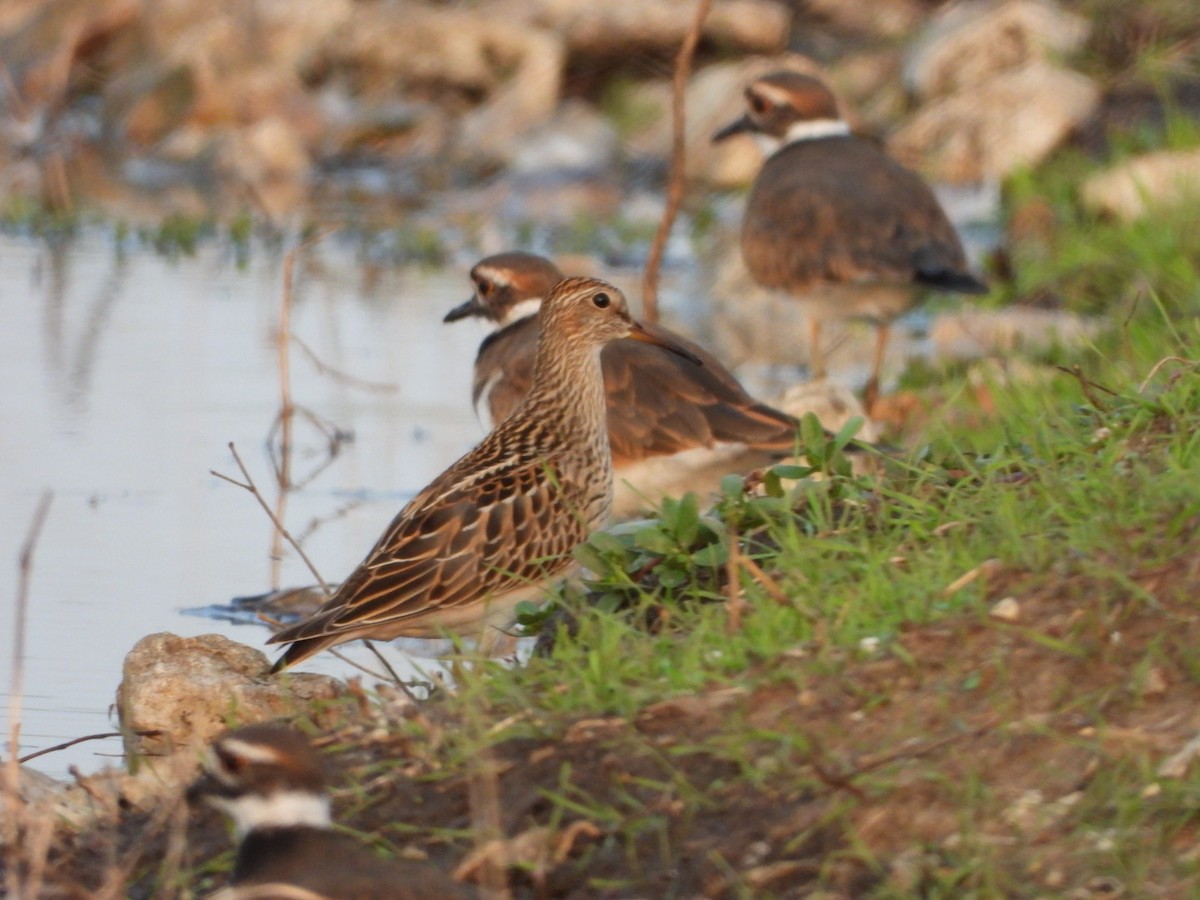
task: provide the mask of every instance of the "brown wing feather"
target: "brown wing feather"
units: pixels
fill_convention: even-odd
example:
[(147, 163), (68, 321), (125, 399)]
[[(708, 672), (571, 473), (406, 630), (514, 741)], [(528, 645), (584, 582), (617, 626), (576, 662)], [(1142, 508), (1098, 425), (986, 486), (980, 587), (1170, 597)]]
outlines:
[[(702, 347), (660, 326), (646, 326), (650, 331), (678, 343), (702, 360), (700, 366), (654, 345), (632, 341), (617, 341), (605, 347), (601, 355), (606, 388), (609, 435), (615, 466), (651, 457), (730, 441), (784, 451), (791, 449), (797, 424), (793, 418), (753, 399), (719, 360)], [(474, 400), (486, 400), (493, 422), (503, 421), (529, 390), (536, 347), (536, 322), (532, 317), (503, 328), (484, 341), (477, 356), (474, 381)]]
[(766, 162), (748, 201), (742, 235), (743, 256), (754, 279), (767, 286), (801, 291), (819, 282), (891, 281), (912, 284), (926, 271), (965, 272), (965, 260), (958, 236), (928, 185), (867, 140), (849, 137), (797, 142), (780, 150)]
[(793, 418), (753, 399), (711, 352), (662, 328), (647, 326), (651, 330), (668, 335), (702, 360), (700, 366), (653, 345), (630, 341), (617, 342), (606, 347), (602, 355), (607, 397), (609, 431), (615, 462), (619, 463), (729, 442), (790, 449), (797, 424)]
[[(479, 479), (463, 481), (457, 464), (402, 510), (367, 557), (316, 614), (305, 621), (272, 636), (270, 643), (293, 643), (281, 665), (289, 665), (364, 629), (382, 640), (403, 635), (432, 636), (439, 634), (439, 613), (536, 583), (570, 566), (569, 551), (589, 536), (583, 517), (546, 528), (560, 509), (579, 500), (555, 478), (546, 478), (546, 463), (539, 459), (530, 459), (494, 467)], [(512, 540), (512, 521), (526, 523), (519, 541)]]

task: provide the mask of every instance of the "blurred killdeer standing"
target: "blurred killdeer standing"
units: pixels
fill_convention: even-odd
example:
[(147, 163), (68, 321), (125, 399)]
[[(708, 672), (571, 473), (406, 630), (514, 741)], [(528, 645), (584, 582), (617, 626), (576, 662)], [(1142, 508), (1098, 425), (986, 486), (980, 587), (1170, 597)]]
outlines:
[[(657, 500), (663, 474), (693, 490), (698, 490), (697, 473), (711, 468), (714, 479), (731, 472), (745, 472), (795, 450), (797, 419), (754, 399), (716, 358), (699, 346), (661, 327), (649, 325), (644, 327), (665, 344), (685, 347), (702, 365), (651, 344), (622, 341), (606, 345), (601, 356), (606, 391), (608, 432), (619, 483), (616, 510), (622, 514), (644, 499)], [(543, 299), (564, 276), (550, 260), (520, 251), (489, 256), (471, 268), (474, 295), (444, 316), (447, 323), (475, 315), (494, 323), (498, 329), (483, 340), (475, 362), (473, 400), (497, 422), (505, 418), (531, 389), (538, 336), (538, 312)], [(631, 497), (620, 496), (623, 482), (629, 481)], [(641, 465), (652, 459), (662, 465)]]
[(476, 893), (435, 868), (420, 863), (382, 859), (347, 837), (331, 831), (330, 804), (322, 761), (304, 736), (289, 727), (261, 723), (235, 730), (214, 741), (204, 773), (188, 790), (189, 801), (209, 803), (227, 813), (234, 822), (239, 842), (232, 880), (233, 889), (220, 895), (231, 898), (327, 898), (331, 900), (432, 900), (474, 897)]
[(867, 396), (875, 396), (891, 321), (917, 301), (923, 291), (932, 289), (974, 294), (986, 293), (986, 286), (967, 271), (961, 242), (930, 188), (914, 173), (900, 165), (873, 143), (853, 135), (839, 114), (834, 94), (817, 78), (792, 72), (777, 72), (756, 79), (745, 90), (746, 114), (713, 135), (716, 142), (745, 131), (756, 136), (767, 157), (747, 200), (741, 233), (742, 256), (752, 277), (766, 287), (785, 291), (805, 303), (809, 308), (811, 369), (818, 378), (826, 374), (818, 336), (824, 318), (862, 318), (875, 322), (878, 332)]
[(662, 346), (693, 360), (691, 353), (660, 332), (645, 329), (631, 318), (624, 296), (615, 287), (593, 278), (573, 278), (560, 281), (541, 304), (538, 325), (540, 330), (530, 390), (521, 403), (481, 443), (434, 480), (398, 514), (366, 558), (313, 616), (272, 636), (268, 642), (292, 644), (273, 666), (276, 672), (333, 645), (358, 638), (441, 637), (445, 631), (481, 637), (485, 647), (520, 601), (539, 598), (543, 583), (571, 566), (571, 551), (608, 517), (614, 485), (599, 351), (606, 343), (628, 337)]

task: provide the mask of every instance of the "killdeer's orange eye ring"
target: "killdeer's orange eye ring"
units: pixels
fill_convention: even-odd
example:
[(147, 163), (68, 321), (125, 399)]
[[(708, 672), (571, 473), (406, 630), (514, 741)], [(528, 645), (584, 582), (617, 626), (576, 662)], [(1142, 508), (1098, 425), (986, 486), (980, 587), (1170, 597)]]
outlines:
[(599, 308), (602, 309), (608, 308), (611, 302), (611, 299), (607, 293), (601, 292), (594, 295), (593, 300), (594, 305)]
[(225, 771), (235, 775), (242, 771), (246, 766), (247, 761), (242, 757), (217, 745), (214, 750), (220, 764)]

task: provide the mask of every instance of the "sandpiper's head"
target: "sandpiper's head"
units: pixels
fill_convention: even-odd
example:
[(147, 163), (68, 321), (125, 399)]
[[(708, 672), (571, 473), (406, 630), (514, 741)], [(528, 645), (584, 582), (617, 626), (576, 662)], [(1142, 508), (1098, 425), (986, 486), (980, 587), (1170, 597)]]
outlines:
[(570, 277), (558, 282), (544, 299), (539, 315), (539, 328), (544, 340), (563, 341), (577, 347), (598, 347), (611, 341), (626, 337), (662, 347), (693, 362), (701, 363), (694, 355), (661, 332), (649, 331), (631, 317), (627, 301), (622, 292), (612, 285), (598, 279), (587, 277)]
[(451, 322), (471, 316), (483, 317), (503, 326), (537, 312), (543, 299), (557, 283), (563, 279), (563, 274), (552, 262), (538, 255), (515, 251), (489, 256), (479, 262), (471, 269), (470, 276), (474, 289), (473, 296), (446, 314), (444, 321)]
[(194, 803), (205, 801), (231, 816), (240, 837), (258, 828), (306, 826), (327, 827), (330, 821), (329, 802), (321, 759), (304, 736), (292, 728), (275, 724), (257, 724), (233, 730), (213, 742), (205, 764), (205, 771), (188, 789), (188, 801)]
[(768, 149), (800, 140), (849, 134), (848, 127), (841, 117), (835, 96), (825, 84), (813, 76), (787, 71), (779, 71), (755, 79), (745, 89), (746, 112), (743, 116), (720, 130), (713, 137), (713, 141), (718, 142), (739, 133), (748, 133), (760, 138)]

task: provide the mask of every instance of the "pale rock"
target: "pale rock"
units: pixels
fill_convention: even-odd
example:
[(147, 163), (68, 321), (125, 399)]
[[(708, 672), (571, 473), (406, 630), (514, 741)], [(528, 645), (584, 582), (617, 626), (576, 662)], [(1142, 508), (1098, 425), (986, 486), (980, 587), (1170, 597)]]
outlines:
[(134, 773), (111, 767), (89, 775), (77, 774), (72, 782), (59, 781), (23, 768), (21, 774), (21, 800), (24, 806), (23, 814), (30, 821), (52, 820), (57, 827), (77, 832), (96, 827), (111, 827), (127, 809), (153, 810), (167, 803), (180, 802), (183, 787), (198, 770), (199, 753), (191, 748), (163, 756), (140, 760)]
[(831, 63), (828, 72), (829, 83), (850, 108), (859, 114), (870, 130), (883, 133), (907, 113), (910, 104), (900, 78), (901, 58), (899, 50), (874, 50), (842, 56), (836, 63)]
[[(411, 4), (387, 4), (368, 7), (322, 48), (322, 63), (340, 78), (352, 79), (355, 95), (371, 100), (391, 99), (398, 89), (447, 88), (483, 97), (480, 103), (461, 117), (457, 151), (460, 155), (505, 160), (515, 152), (515, 142), (529, 129), (550, 119), (558, 106), (568, 49), (562, 35), (533, 22), (530, 12), (502, 14), (500, 3), (469, 9), (419, 6)], [(462, 112), (451, 107), (445, 112)]]
[(251, 184), (277, 180), (300, 180), (306, 178), (311, 166), (311, 160), (302, 140), (288, 120), (277, 115), (257, 120), (244, 128), (233, 130), (220, 145), (217, 154), (217, 167), (221, 174)]
[(1194, 203), (1200, 196), (1200, 150), (1166, 150), (1141, 155), (1089, 176), (1081, 186), (1081, 197), (1085, 205), (1094, 211), (1115, 216), (1126, 221), (1138, 219), (1155, 209), (1185, 203)]
[[(643, 0), (637, 3), (597, 3), (585, 0), (510, 0), (494, 5), (494, 14), (507, 18), (525, 18), (563, 35), (573, 55), (610, 57), (615, 53), (626, 55), (634, 48), (676, 51), (694, 23), (695, 4), (676, 0)], [(715, 0), (702, 26), (701, 37), (721, 47), (742, 52), (778, 52), (786, 46), (792, 14), (785, 4), (769, 0)]]
[(1016, 598), (1010, 596), (1001, 599), (994, 604), (988, 612), (991, 617), (1002, 621), (1011, 623), (1017, 621), (1020, 617), (1020, 606)]
[(550, 121), (525, 134), (517, 147), (510, 167), (513, 172), (531, 175), (553, 171), (594, 172), (609, 168), (616, 160), (619, 147), (616, 130), (608, 120), (589, 105), (580, 101), (568, 101)]
[(877, 425), (869, 419), (860, 399), (851, 389), (842, 384), (824, 379), (793, 385), (785, 391), (776, 404), (778, 408), (798, 419), (802, 418), (808, 413), (814, 413), (826, 430), (836, 433), (853, 418), (860, 417), (865, 421), (855, 436), (857, 440), (872, 442), (879, 440), (879, 430)]
[(904, 81), (909, 90), (921, 98), (944, 96), (984, 82), (998, 72), (1009, 71), (1069, 54), (1080, 48), (1090, 33), (1091, 26), (1087, 19), (1046, 0), (975, 0), (943, 6), (909, 48), (904, 65)]
[(1009, 307), (1001, 309), (982, 309), (966, 306), (958, 310), (943, 312), (932, 321), (929, 330), (929, 338), (936, 358), (965, 359), (1009, 353), (1019, 348), (1026, 350), (1045, 350), (1056, 346), (1081, 347), (1098, 334), (1103, 324), (1100, 320), (1061, 310), (1050, 310), (1025, 307)]
[(1100, 88), (1087, 76), (1035, 61), (1022, 68), (998, 74), (984, 82), (924, 106), (889, 138), (888, 148), (903, 164), (919, 169), (932, 180), (959, 183), (1003, 178), (1016, 170), (1039, 163), (1091, 114), (1100, 100)]
[(923, 4), (915, 0), (874, 0), (870, 3), (854, 3), (843, 0), (808, 0), (803, 6), (805, 16), (817, 18), (837, 29), (879, 37), (907, 37), (927, 14)]
[[(235, 723), (248, 723), (306, 711), (313, 701), (332, 700), (346, 693), (345, 685), (327, 676), (294, 673), (279, 677), (269, 675), (269, 662), (263, 652), (215, 634), (184, 638), (168, 633), (156, 633), (141, 639), (124, 659), (122, 681), (117, 691), (117, 709), (129, 753), (157, 754), (188, 745), (205, 744)], [(136, 732), (155, 730), (163, 732), (157, 737), (138, 737)]]

